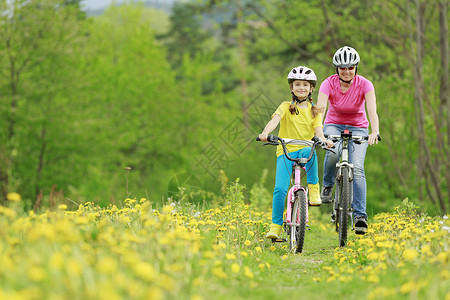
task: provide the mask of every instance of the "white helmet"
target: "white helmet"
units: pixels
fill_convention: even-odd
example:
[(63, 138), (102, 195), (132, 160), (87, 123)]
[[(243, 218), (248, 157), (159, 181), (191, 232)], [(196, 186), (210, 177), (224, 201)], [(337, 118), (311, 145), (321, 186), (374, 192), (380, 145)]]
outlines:
[(308, 81), (311, 85), (315, 87), (317, 81), (317, 77), (312, 69), (309, 68), (304, 66), (298, 66), (300, 67), (293, 68), (290, 72), (287, 77), (288, 81), (289, 84), (295, 80), (303, 80)]
[(360, 62), (360, 58), (358, 52), (354, 49), (348, 46), (344, 46), (336, 51), (333, 57), (333, 63), (336, 67), (340, 67), (343, 68), (355, 66)]

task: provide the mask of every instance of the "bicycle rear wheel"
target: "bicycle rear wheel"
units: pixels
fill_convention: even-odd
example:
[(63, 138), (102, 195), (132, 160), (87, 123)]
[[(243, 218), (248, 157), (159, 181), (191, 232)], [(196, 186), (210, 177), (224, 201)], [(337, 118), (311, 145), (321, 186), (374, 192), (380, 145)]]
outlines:
[(341, 183), (340, 192), (338, 221), (339, 225), (339, 241), (340, 247), (346, 246), (348, 231), (348, 223), (350, 196), (350, 188), (349, 173), (349, 169), (343, 166), (342, 171), (342, 177), (340, 183)]
[(290, 244), (291, 250), (295, 253), (301, 253), (303, 250), (306, 229), (307, 211), (307, 203), (306, 196), (303, 190), (299, 190), (295, 192), (294, 198), (294, 202), (292, 210), (292, 221), (295, 225), (291, 226), (290, 239)]

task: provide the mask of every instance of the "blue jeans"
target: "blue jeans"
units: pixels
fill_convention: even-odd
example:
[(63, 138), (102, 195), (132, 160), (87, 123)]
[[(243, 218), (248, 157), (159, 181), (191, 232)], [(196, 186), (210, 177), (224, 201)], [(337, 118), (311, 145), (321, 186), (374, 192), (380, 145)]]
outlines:
[[(366, 152), (368, 145), (367, 143), (357, 144), (350, 142), (349, 147), (349, 162), (353, 164), (354, 168), (353, 193), (353, 203), (354, 217), (362, 216), (367, 218), (366, 209), (366, 181), (364, 169), (364, 163)], [(340, 156), (339, 151), (341, 146), (339, 141), (335, 148), (337, 153), (335, 154), (329, 151), (326, 152), (324, 163), (323, 186), (333, 186), (335, 181), (336, 163), (339, 162)], [(367, 136), (369, 134), (367, 128), (354, 127), (345, 125), (329, 124), (324, 124), (324, 134), (339, 135), (344, 129), (348, 129), (355, 135)]]
[[(286, 195), (288, 191), (292, 172), (293, 162), (287, 159), (284, 154), (277, 157), (277, 165), (275, 185), (273, 194), (272, 213), (272, 223), (282, 225), (283, 223), (283, 214)], [(318, 171), (318, 161), (316, 153), (314, 152), (313, 156), (309, 162), (305, 166), (307, 173), (307, 184), (316, 184), (319, 182)], [(311, 147), (306, 147), (297, 151), (290, 153), (291, 158), (308, 158), (311, 151)]]

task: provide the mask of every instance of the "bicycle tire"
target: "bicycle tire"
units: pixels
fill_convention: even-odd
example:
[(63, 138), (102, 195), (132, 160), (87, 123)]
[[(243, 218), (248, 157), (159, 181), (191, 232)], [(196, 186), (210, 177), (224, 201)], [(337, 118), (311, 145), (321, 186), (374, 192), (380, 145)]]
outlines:
[(307, 202), (305, 193), (301, 189), (295, 193), (294, 202), (292, 210), (292, 222), (299, 225), (295, 226), (291, 226), (291, 236), (290, 243), (291, 249), (295, 253), (302, 253), (304, 245), (305, 235), (306, 231), (307, 209)]
[(348, 229), (348, 215), (350, 199), (350, 188), (349, 173), (349, 169), (344, 167), (342, 170), (341, 187), (340, 191), (339, 208), (339, 243), (340, 247), (344, 247), (347, 243)]

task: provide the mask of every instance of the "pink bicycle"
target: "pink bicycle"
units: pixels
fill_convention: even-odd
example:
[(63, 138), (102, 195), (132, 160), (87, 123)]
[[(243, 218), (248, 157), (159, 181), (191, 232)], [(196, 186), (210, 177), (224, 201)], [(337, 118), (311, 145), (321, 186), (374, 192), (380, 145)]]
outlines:
[[(319, 138), (315, 137), (310, 141), (291, 139), (283, 139), (274, 135), (268, 135), (267, 141), (269, 141), (263, 145), (281, 145), (287, 159), (294, 162), (292, 175), (294, 183), (287, 193), (288, 198), (286, 214), (286, 218), (283, 222), (283, 227), (286, 238), (272, 239), (272, 242), (284, 242), (289, 241), (290, 250), (294, 253), (301, 253), (303, 250), (305, 235), (309, 221), (308, 212), (308, 188), (301, 185), (301, 178), (306, 175), (305, 164), (312, 159), (316, 146), (319, 146), (329, 151), (333, 151), (324, 146), (322, 142)], [(287, 144), (294, 145), (301, 145), (311, 147), (311, 150), (308, 158), (301, 158), (295, 159), (290, 156), (286, 146)], [(261, 140), (256, 137), (257, 142)]]

